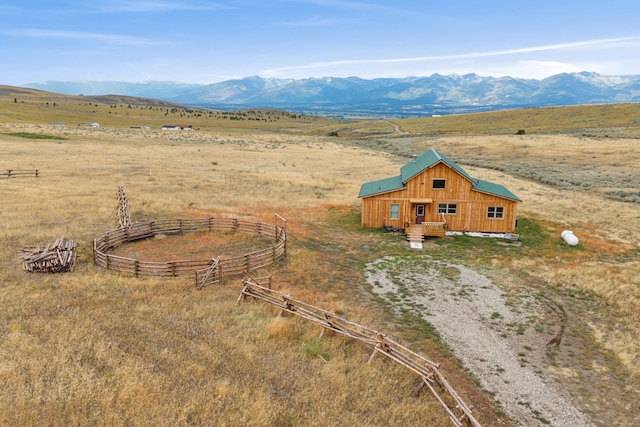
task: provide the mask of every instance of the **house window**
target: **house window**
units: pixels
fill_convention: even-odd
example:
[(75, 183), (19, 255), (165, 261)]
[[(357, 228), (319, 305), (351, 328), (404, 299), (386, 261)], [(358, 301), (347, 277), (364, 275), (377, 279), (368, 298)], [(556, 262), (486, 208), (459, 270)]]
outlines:
[(432, 188), (435, 189), (445, 189), (446, 187), (446, 180), (444, 179), (433, 179), (432, 182)]
[(398, 220), (400, 217), (400, 205), (398, 204), (391, 204), (390, 207), (390, 219), (393, 220)]
[(498, 206), (489, 206), (488, 209), (487, 214), (487, 218), (492, 219), (503, 219), (504, 217), (504, 207)]
[(438, 213), (455, 215), (457, 211), (457, 204), (452, 204), (440, 203), (442, 204), (438, 204)]

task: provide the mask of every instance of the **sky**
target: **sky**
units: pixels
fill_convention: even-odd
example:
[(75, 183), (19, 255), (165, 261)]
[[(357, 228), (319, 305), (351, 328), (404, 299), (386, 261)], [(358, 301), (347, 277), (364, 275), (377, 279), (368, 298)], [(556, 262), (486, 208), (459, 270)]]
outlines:
[(640, 74), (640, 1), (636, 0), (438, 0), (213, 0), (81, 0), (2, 0), (0, 6), (0, 84), (15, 85), (51, 81), (120, 81), (133, 82), (166, 81), (206, 84), (252, 76), (267, 78), (360, 77), (364, 79), (475, 73), (484, 76), (542, 79), (560, 73), (587, 71), (610, 76)]

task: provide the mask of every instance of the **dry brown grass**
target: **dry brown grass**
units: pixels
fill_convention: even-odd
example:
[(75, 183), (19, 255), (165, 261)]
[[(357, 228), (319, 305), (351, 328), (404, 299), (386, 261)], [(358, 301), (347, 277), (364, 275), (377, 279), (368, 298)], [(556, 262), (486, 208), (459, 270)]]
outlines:
[[(434, 146), (462, 165), (472, 176), (503, 183), (525, 201), (520, 206), (521, 217), (534, 218), (548, 235), (542, 249), (516, 258), (502, 254), (490, 260), (493, 273), (507, 291), (525, 284), (556, 295), (568, 308), (577, 327), (571, 330), (591, 340), (579, 362), (594, 373), (587, 380), (592, 385), (614, 371), (618, 391), (637, 385), (640, 325), (639, 263), (640, 220), (637, 205), (606, 199), (609, 188), (635, 190), (632, 179), (638, 172), (638, 140), (538, 135), (463, 137), (393, 137), (378, 144), (313, 136), (294, 136), (291, 132), (310, 132), (314, 124), (293, 124), (288, 135), (271, 129), (259, 132), (228, 128), (188, 133), (106, 127), (97, 130), (72, 126), (61, 128), (44, 125), (54, 119), (14, 121), (10, 115), (0, 127), (0, 169), (39, 169), (43, 177), (0, 180), (0, 284), (0, 398), (8, 410), (0, 411), (0, 424), (104, 425), (171, 424), (281, 425), (406, 424), (450, 425), (433, 399), (409, 397), (417, 378), (380, 358), (366, 366), (369, 352), (338, 337), (323, 337), (323, 351), (331, 356), (329, 363), (306, 353), (304, 346), (316, 338), (320, 331), (292, 318), (278, 319), (270, 308), (248, 302), (235, 305), (240, 283), (231, 281), (219, 288), (198, 292), (190, 280), (133, 279), (97, 269), (91, 264), (91, 241), (115, 225), (116, 189), (121, 184), (129, 196), (133, 221), (184, 216), (237, 216), (272, 222), (274, 211), (288, 218), (289, 259), (273, 270), (276, 287), (306, 301), (408, 341), (411, 347), (442, 363), (442, 370), (485, 425), (507, 424), (495, 416), (496, 408), (440, 345), (417, 325), (403, 326), (364, 291), (360, 268), (364, 262), (391, 253), (408, 253), (404, 243), (379, 232), (359, 230), (357, 193), (362, 182), (397, 174), (406, 159), (377, 150), (401, 147), (409, 153)], [(62, 234), (79, 242), (79, 262), (72, 274), (26, 274), (19, 263), (19, 248), (50, 243)], [(551, 164), (561, 164), (553, 177), (579, 176), (601, 185), (577, 188), (545, 185), (510, 172), (469, 165), (498, 166), (507, 161), (542, 171)], [(150, 252), (200, 251), (207, 237), (163, 239), (167, 247), (149, 245)], [(550, 367), (578, 390), (586, 387), (572, 358)], [(573, 229), (582, 242), (576, 250), (556, 243), (563, 228)], [(65, 139), (39, 140), (9, 135), (20, 132), (47, 134)], [(599, 347), (609, 351), (604, 359), (589, 358)], [(485, 261), (482, 254), (467, 253), (468, 262)], [(380, 132), (391, 127), (388, 123), (375, 123)], [(584, 396), (601, 405), (594, 391)]]
[[(275, 211), (290, 219), (290, 259), (272, 273), (281, 278), (276, 285), (311, 303), (343, 313), (365, 324), (381, 324), (364, 304), (350, 305), (359, 298), (348, 275), (338, 284), (326, 271), (341, 255), (336, 252), (328, 259), (299, 241), (315, 239), (333, 205), (351, 206), (370, 167), (383, 171), (393, 165), (392, 158), (363, 150), (329, 144), (317, 139), (258, 135), (234, 137), (199, 132), (175, 134), (151, 131), (142, 138), (135, 130), (94, 130), (2, 124), (0, 140), (3, 150), (2, 167), (40, 169), (42, 178), (2, 180), (1, 187), (0, 310), (0, 398), (5, 409), (0, 412), (0, 425), (185, 425), (189, 424), (258, 425), (379, 425), (410, 424), (450, 425), (435, 399), (410, 397), (418, 378), (380, 357), (367, 366), (368, 350), (339, 337), (324, 336), (322, 350), (331, 356), (330, 363), (304, 352), (304, 345), (318, 337), (320, 330), (293, 318), (276, 320), (273, 309), (249, 302), (234, 305), (241, 286), (238, 281), (227, 281), (223, 287), (198, 292), (191, 280), (134, 279), (98, 269), (91, 264), (91, 241), (115, 225), (116, 189), (121, 184), (129, 195), (133, 221), (182, 216), (222, 215), (248, 217), (271, 222)], [(71, 274), (28, 274), (22, 270), (17, 253), (21, 247), (46, 244), (63, 234), (80, 242), (78, 265)], [(167, 237), (154, 252), (188, 251), (192, 239)], [(65, 140), (36, 140), (6, 135), (22, 131), (56, 134)], [(484, 407), (491, 407), (482, 396), (472, 391)], [(349, 272), (358, 283), (357, 270)], [(227, 241), (228, 236), (218, 235), (219, 241)]]

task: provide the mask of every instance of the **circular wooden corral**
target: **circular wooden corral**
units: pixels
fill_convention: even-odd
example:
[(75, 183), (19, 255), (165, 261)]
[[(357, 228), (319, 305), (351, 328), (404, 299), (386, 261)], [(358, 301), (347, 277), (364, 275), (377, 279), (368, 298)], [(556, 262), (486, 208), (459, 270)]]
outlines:
[(218, 259), (218, 267), (226, 276), (239, 275), (267, 266), (286, 256), (286, 220), (277, 214), (275, 224), (228, 218), (193, 218), (160, 220), (133, 224), (129, 227), (115, 229), (105, 233), (94, 241), (94, 263), (109, 270), (118, 271), (135, 276), (152, 277), (164, 277), (193, 276), (196, 270), (210, 267), (214, 262), (214, 258), (203, 260), (188, 260), (157, 262), (152, 262), (113, 255), (108, 252), (123, 244), (153, 237), (157, 235), (171, 235), (195, 232), (220, 231), (233, 231), (272, 237), (275, 241), (272, 247), (245, 254), (238, 257)]

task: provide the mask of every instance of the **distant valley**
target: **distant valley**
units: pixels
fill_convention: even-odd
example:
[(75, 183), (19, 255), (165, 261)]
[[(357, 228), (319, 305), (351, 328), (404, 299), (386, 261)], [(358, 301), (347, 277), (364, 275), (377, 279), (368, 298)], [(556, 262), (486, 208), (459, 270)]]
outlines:
[(71, 95), (123, 95), (150, 98), (194, 106), (224, 110), (255, 108), (270, 108), (338, 118), (357, 118), (384, 117), (403, 118), (535, 107), (633, 102), (640, 102), (640, 75), (606, 76), (589, 72), (560, 74), (539, 80), (504, 77), (485, 77), (474, 74), (445, 76), (437, 74), (425, 77), (364, 79), (356, 77), (342, 78), (277, 79), (256, 77), (249, 77), (206, 85), (155, 81), (140, 83), (109, 81), (49, 82), (25, 84), (24, 87)]

